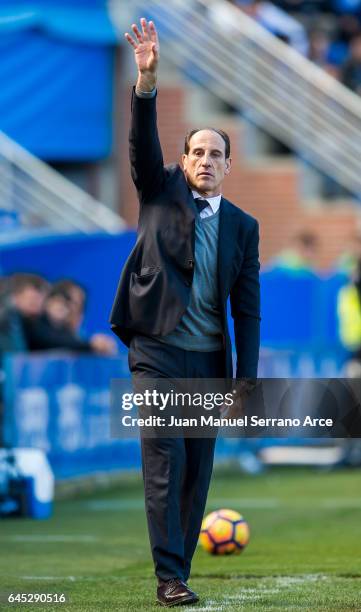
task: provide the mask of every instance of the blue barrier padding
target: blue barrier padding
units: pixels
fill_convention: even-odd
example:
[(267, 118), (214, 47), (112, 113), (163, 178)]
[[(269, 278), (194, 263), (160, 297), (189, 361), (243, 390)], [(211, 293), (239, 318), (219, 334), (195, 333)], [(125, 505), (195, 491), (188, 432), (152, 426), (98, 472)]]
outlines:
[(285, 271), (274, 270), (262, 273), (262, 343), (266, 346), (277, 346), (281, 349), (284, 342), (292, 338), (293, 346), (306, 345), (310, 346), (318, 336), (319, 330), (314, 316), (317, 309), (318, 291), (321, 281), (314, 275), (294, 275)]
[(262, 310), (261, 339), (262, 346), (278, 349), (289, 349), (317, 353), (323, 351), (336, 351), (344, 354), (338, 336), (337, 305), (337, 295), (340, 287), (347, 282), (347, 278), (340, 274), (333, 275), (325, 279), (310, 273), (301, 273), (295, 274), (289, 271), (277, 269), (263, 272), (261, 276), (261, 298)]
[(140, 461), (139, 441), (135, 440), (128, 441), (112, 439), (110, 435), (109, 405), (110, 399), (110, 382), (112, 378), (129, 377), (126, 352), (116, 358), (82, 357), (40, 354), (31, 356), (23, 354), (8, 356), (5, 363), (6, 373), (5, 396), (5, 414), (4, 427), (6, 444), (11, 447), (32, 448), (39, 448), (46, 452), (56, 478), (65, 478), (105, 471), (139, 467)]

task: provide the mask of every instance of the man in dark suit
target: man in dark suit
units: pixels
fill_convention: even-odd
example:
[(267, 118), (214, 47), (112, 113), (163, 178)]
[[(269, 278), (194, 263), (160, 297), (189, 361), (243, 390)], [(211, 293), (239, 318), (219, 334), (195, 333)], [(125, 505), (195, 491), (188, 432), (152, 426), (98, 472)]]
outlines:
[[(134, 378), (232, 378), (232, 354), (227, 322), (227, 300), (229, 296), (234, 321), (237, 362), (236, 376), (243, 379), (256, 378), (259, 349), (259, 294), (258, 225), (256, 220), (222, 197), (221, 192), (223, 180), (231, 168), (229, 137), (222, 131), (214, 129), (194, 130), (187, 135), (181, 164), (164, 167), (156, 120), (156, 85), (159, 56), (159, 42), (154, 24), (142, 18), (140, 30), (134, 23), (132, 35), (125, 35), (133, 49), (138, 70), (138, 79), (132, 98), (132, 116), (130, 134), (130, 157), (132, 177), (138, 192), (140, 209), (137, 241), (123, 270), (111, 315), (112, 330), (129, 346), (129, 365)], [(186, 585), (205, 507), (213, 463), (214, 439), (188, 439), (181, 437), (169, 439), (142, 438), (142, 462), (149, 533), (158, 584), (157, 599), (164, 607), (195, 602), (199, 597)]]

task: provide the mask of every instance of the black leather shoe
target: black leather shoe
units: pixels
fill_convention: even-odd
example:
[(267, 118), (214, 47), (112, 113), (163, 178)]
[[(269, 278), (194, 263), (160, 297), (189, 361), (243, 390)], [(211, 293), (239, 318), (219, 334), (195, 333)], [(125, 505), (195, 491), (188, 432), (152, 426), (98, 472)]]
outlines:
[(169, 607), (186, 604), (191, 604), (198, 601), (198, 596), (181, 580), (177, 578), (166, 581), (159, 581), (157, 592), (157, 602), (163, 606)]

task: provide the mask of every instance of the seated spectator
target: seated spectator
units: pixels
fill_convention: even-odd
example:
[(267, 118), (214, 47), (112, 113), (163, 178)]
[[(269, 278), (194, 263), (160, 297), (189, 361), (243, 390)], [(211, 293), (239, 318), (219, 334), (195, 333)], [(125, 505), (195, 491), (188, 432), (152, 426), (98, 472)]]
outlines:
[(48, 283), (42, 278), (34, 274), (14, 274), (6, 283), (2, 283), (2, 301), (0, 315), (0, 353), (27, 350), (28, 345), (24, 327), (24, 318), (30, 318), (39, 316), (42, 312), (48, 289)]
[(314, 63), (323, 68), (327, 65), (328, 57), (328, 53), (330, 44), (330, 40), (328, 35), (325, 31), (318, 29), (314, 29), (309, 32), (309, 45), (307, 57)]
[(283, 250), (271, 260), (269, 268), (275, 269), (274, 268), (297, 272), (316, 272), (316, 263), (319, 247), (319, 240), (312, 232), (306, 231), (302, 231), (294, 236), (292, 240), (289, 248)]
[(344, 85), (359, 95), (361, 95), (361, 34), (359, 34), (352, 39), (350, 47), (350, 57), (343, 65), (341, 69), (341, 80)]
[(308, 46), (307, 35), (306, 31), (303, 25), (298, 21), (274, 4), (265, 0), (245, 0), (239, 4), (240, 8), (247, 14), (255, 19), (261, 25), (280, 39), (289, 44), (302, 54), (306, 54)]
[(346, 62), (349, 52), (349, 48), (352, 40), (360, 31), (360, 22), (356, 16), (345, 14), (347, 15), (342, 15), (337, 18), (337, 29), (330, 47), (329, 54), (329, 62), (336, 67), (341, 67)]
[(309, 44), (307, 56), (309, 60), (336, 78), (338, 75), (338, 71), (336, 67), (330, 60), (331, 39), (329, 35), (326, 31), (319, 29), (314, 29), (309, 32)]
[(84, 318), (86, 302), (86, 290), (78, 283), (70, 279), (63, 279), (54, 283), (54, 289), (59, 289), (66, 292), (70, 299), (70, 304), (69, 315), (67, 321), (69, 326), (75, 333), (79, 333)]
[(71, 299), (68, 293), (60, 288), (55, 287), (49, 292), (44, 305), (44, 311), (40, 316), (32, 317), (23, 317), (23, 325), (28, 346), (30, 351), (37, 351), (53, 349), (63, 349), (78, 352), (93, 352), (105, 355), (113, 355), (116, 351), (116, 346), (113, 339), (103, 334), (95, 334), (89, 340), (81, 339), (69, 325), (69, 320), (71, 316)]
[[(69, 298), (69, 307), (68, 316), (66, 322), (68, 327), (73, 333), (79, 337), (81, 327), (84, 317), (87, 297), (85, 288), (76, 281), (69, 279), (63, 279), (54, 284), (54, 289), (64, 290)], [(112, 354), (116, 353), (116, 344), (112, 337), (105, 334), (96, 333), (92, 338), (92, 342), (97, 346), (97, 352), (101, 352), (107, 354)]]

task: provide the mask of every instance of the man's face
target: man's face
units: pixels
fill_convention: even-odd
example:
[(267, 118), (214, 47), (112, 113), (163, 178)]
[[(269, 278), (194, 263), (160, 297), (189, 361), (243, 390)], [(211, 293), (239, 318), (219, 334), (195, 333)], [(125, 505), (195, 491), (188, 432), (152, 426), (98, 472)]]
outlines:
[(46, 295), (45, 292), (38, 289), (34, 287), (29, 285), (13, 295), (13, 302), (16, 308), (19, 312), (25, 316), (32, 317), (40, 315), (42, 312)]
[(56, 325), (66, 325), (70, 312), (70, 308), (69, 301), (60, 295), (55, 295), (48, 298), (45, 304), (45, 311), (51, 321)]
[(361, 61), (361, 36), (357, 36), (353, 41), (351, 44), (351, 54), (353, 59), (359, 62)]
[(190, 187), (202, 195), (212, 197), (220, 194), (224, 177), (229, 174), (231, 165), (231, 158), (225, 159), (225, 143), (222, 137), (218, 133), (211, 130), (201, 130), (193, 135), (189, 144), (189, 153), (182, 156), (183, 168), (187, 181)]

